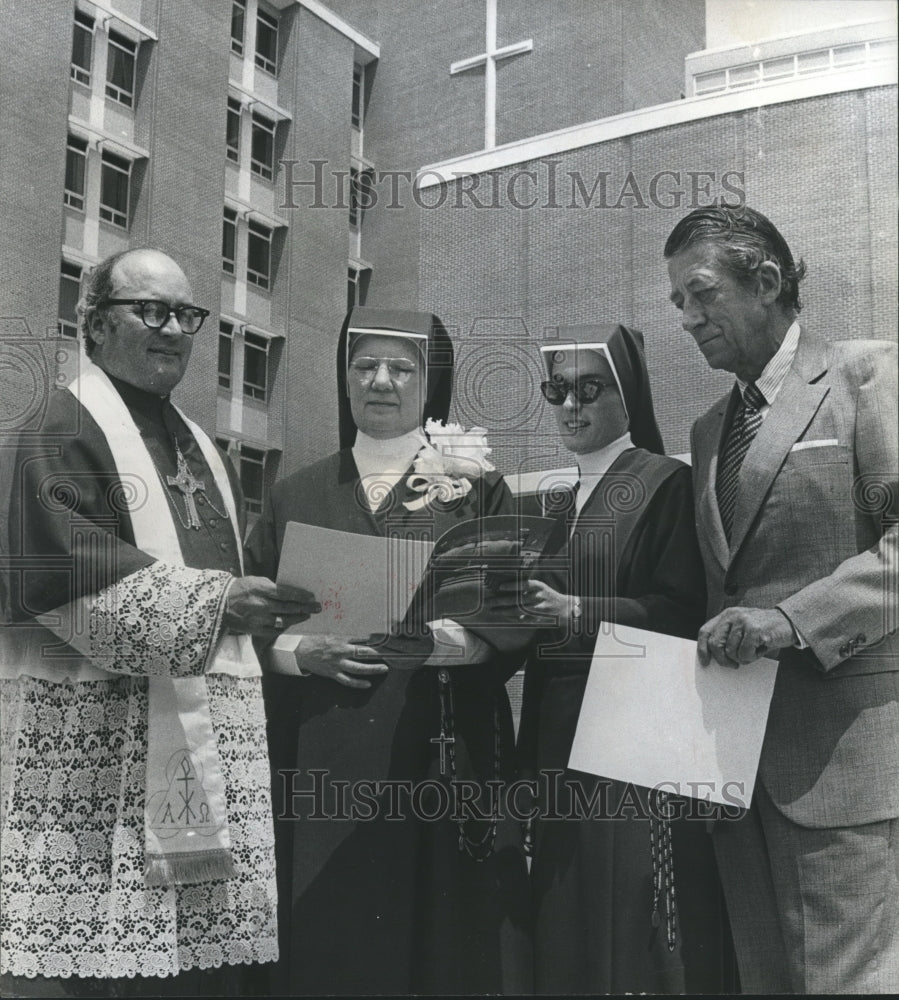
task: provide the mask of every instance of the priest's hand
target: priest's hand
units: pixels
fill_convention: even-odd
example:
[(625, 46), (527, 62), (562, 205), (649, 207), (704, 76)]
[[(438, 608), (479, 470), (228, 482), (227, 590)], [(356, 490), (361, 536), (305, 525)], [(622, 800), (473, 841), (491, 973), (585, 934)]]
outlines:
[(371, 680), (388, 672), (388, 668), (377, 650), (365, 644), (364, 640), (357, 642), (338, 636), (337, 635), (304, 635), (295, 653), (296, 666), (301, 673), (328, 677), (345, 686), (362, 689), (371, 688)]
[(279, 586), (266, 577), (249, 576), (234, 579), (230, 585), (226, 597), (226, 605), (223, 621), (224, 627), (231, 631), (271, 639), (290, 626), (307, 620), (311, 615), (321, 611), (321, 607), (314, 595), (304, 589)]
[(725, 610), (701, 627), (697, 641), (697, 652), (702, 665), (706, 667), (713, 659), (720, 665), (735, 668), (767, 656), (776, 656), (781, 649), (797, 644), (798, 638), (789, 619), (779, 609), (764, 609), (733, 607)]

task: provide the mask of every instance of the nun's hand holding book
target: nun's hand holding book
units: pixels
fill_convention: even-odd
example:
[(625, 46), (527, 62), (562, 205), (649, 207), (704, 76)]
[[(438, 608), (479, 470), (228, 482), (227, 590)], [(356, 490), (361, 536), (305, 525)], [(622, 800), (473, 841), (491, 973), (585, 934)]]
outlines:
[(564, 626), (580, 616), (581, 610), (580, 600), (577, 596), (563, 593), (556, 590), (544, 581), (536, 578), (504, 582), (500, 584), (490, 606), (496, 615), (513, 621), (517, 619), (534, 623), (542, 627), (551, 626)]

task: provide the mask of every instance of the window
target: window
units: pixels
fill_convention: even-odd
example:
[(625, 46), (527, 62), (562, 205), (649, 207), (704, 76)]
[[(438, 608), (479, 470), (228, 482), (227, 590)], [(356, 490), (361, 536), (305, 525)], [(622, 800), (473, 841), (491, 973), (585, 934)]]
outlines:
[(361, 171), (351, 166), (350, 173), (349, 221), (351, 229), (356, 230), (361, 229), (363, 210), (370, 206), (371, 188), (371, 176), (369, 171)]
[(247, 281), (264, 289), (270, 289), (272, 231), (267, 227), (254, 221), (249, 221)]
[(245, 396), (262, 401), (267, 400), (269, 348), (269, 339), (247, 332), (244, 336), (244, 368), (243, 391)]
[(133, 107), (136, 56), (137, 44), (113, 31), (109, 31), (106, 95), (127, 107)]
[(361, 220), (361, 210), (360, 205), (361, 183), (360, 172), (355, 168), (351, 168), (350, 173), (350, 191), (349, 220), (351, 229), (359, 229)]
[(227, 389), (231, 389), (232, 378), (231, 374), (232, 370), (233, 326), (230, 322), (220, 321), (219, 328), (218, 353), (218, 386)]
[(91, 78), (94, 19), (76, 8), (74, 22), (70, 76), (76, 81), (90, 87)]
[(368, 285), (371, 272), (368, 268), (362, 269), (352, 266), (348, 269), (347, 280), (347, 308), (348, 312), (356, 306), (361, 306), (365, 304)]
[(72, 338), (77, 337), (77, 306), (80, 296), (80, 288), (82, 273), (82, 268), (63, 259), (61, 266), (58, 313), (58, 329), (61, 336)]
[(251, 171), (268, 180), (272, 180), (274, 161), (274, 135), (276, 124), (263, 116), (254, 112), (252, 116), (251, 163)]
[(84, 211), (86, 161), (87, 155), (87, 141), (78, 137), (70, 135), (67, 140), (65, 178), (64, 203), (73, 208)]
[(237, 232), (237, 211), (226, 207), (224, 210), (222, 244), (222, 270), (233, 275), (235, 271)]
[(353, 126), (358, 129), (361, 129), (364, 115), (364, 67), (358, 64), (354, 64), (353, 70), (352, 103), (351, 121)]
[(264, 473), (265, 455), (264, 451), (241, 444), (240, 449), (240, 479), (247, 512), (252, 513), (261, 513), (264, 499)]
[(239, 162), (240, 129), (241, 125), (241, 102), (233, 98), (228, 98), (227, 107), (226, 138), (226, 157), (233, 162)]
[(244, 52), (244, 34), (245, 26), (246, 4), (245, 0), (233, 0), (232, 4), (231, 27), (231, 51), (237, 55), (242, 56)]
[(127, 228), (128, 220), (130, 177), (131, 165), (130, 161), (104, 150), (102, 154), (100, 203), (100, 218), (122, 228)]
[(274, 16), (259, 8), (257, 19), (257, 30), (255, 64), (273, 75), (277, 72), (278, 32), (278, 19)]

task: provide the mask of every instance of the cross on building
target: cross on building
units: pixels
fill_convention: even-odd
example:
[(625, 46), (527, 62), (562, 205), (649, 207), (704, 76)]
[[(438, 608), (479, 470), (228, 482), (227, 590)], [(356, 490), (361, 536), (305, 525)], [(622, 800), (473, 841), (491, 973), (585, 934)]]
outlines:
[(496, 144), (496, 69), (499, 60), (532, 51), (533, 47), (533, 39), (497, 48), (497, 0), (487, 0), (486, 21), (486, 52), (452, 63), (450, 67), (451, 76), (483, 65), (485, 69), (485, 108), (484, 149), (493, 149)]

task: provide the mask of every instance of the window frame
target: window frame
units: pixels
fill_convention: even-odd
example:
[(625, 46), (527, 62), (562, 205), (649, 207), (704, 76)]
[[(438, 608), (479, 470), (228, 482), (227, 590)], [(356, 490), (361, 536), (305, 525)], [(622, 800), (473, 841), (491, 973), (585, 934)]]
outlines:
[[(236, 266), (238, 235), (238, 212), (226, 205), (223, 210), (222, 255), (222, 270), (232, 276), (236, 276)], [(229, 258), (226, 254), (227, 235), (230, 230), (233, 234), (233, 257)]]
[[(82, 212), (85, 210), (87, 162), (88, 141), (78, 136), (68, 133), (66, 147), (66, 160), (64, 186), (64, 204), (69, 207)], [(74, 165), (74, 156), (80, 157), (81, 162), (80, 169), (81, 191), (69, 186), (70, 176), (70, 167)]]
[[(131, 192), (132, 161), (106, 150), (101, 151), (101, 174), (99, 215), (101, 220), (126, 230), (129, 224)], [(123, 212), (119, 206), (104, 202), (104, 191), (106, 184), (107, 170), (112, 171), (125, 177), (125, 207)]]
[(349, 196), (348, 217), (350, 230), (355, 234), (359, 234), (362, 228), (364, 213), (371, 200), (370, 186), (372, 181), (372, 173), (370, 168), (351, 165), (348, 178), (349, 184)]
[[(136, 73), (138, 44), (120, 33), (110, 29), (108, 33), (107, 50), (107, 77), (105, 87), (105, 93), (106, 97), (127, 108), (133, 109), (134, 105), (136, 86)], [(130, 90), (113, 82), (110, 76), (114, 68), (114, 62), (111, 49), (117, 49), (131, 59)]]
[[(274, 176), (275, 150), (275, 141), (278, 122), (267, 117), (253, 110), (251, 117), (251, 143), (250, 150), (251, 154), (250, 165), (251, 172), (268, 181), (272, 181)], [(256, 158), (256, 135), (269, 135), (269, 162), (265, 162)]]
[[(62, 258), (60, 269), (59, 291), (57, 307), (57, 329), (60, 336), (69, 339), (77, 339), (78, 335), (77, 304), (81, 296), (81, 288), (84, 274), (84, 270), (82, 266)], [(67, 280), (76, 282), (75, 301), (75, 316), (74, 321), (63, 316), (63, 285)], [(66, 274), (67, 268), (70, 273)]]
[[(246, 21), (247, 7), (246, 0), (232, 0), (231, 19), (230, 51), (234, 54), (240, 57), (244, 57), (244, 53), (246, 34)], [(239, 11), (240, 32), (239, 37), (235, 34), (235, 23), (238, 18)]]
[[(264, 9), (260, 6), (257, 10), (257, 26), (254, 59), (254, 65), (273, 76), (277, 76), (278, 70), (278, 51), (280, 40), (280, 20), (278, 16)], [(273, 58), (260, 51), (260, 39), (263, 33), (259, 30), (263, 24), (273, 33)]]
[(355, 306), (364, 306), (371, 274), (371, 267), (361, 267), (349, 262), (347, 270), (347, 310), (348, 314)]
[[(226, 157), (230, 162), (239, 163), (240, 157), (240, 146), (242, 115), (242, 104), (240, 100), (229, 96), (227, 100), (226, 137)], [(236, 143), (231, 144), (232, 133), (231, 126), (236, 117)]]
[[(220, 319), (219, 326), (217, 364), (218, 386), (226, 390), (231, 391), (233, 383), (234, 335), (234, 323)], [(223, 368), (223, 343), (227, 343), (227, 372)]]
[[(248, 330), (244, 330), (244, 361), (242, 393), (245, 398), (250, 399), (263, 403), (269, 403), (269, 389), (271, 370), (271, 343), (269, 338), (255, 334)], [(263, 381), (251, 381), (248, 375), (251, 369), (250, 358), (252, 354), (262, 357)]]
[[(239, 477), (244, 497), (245, 509), (247, 513), (261, 514), (265, 502), (266, 492), (266, 485), (265, 480), (268, 452), (263, 449), (255, 448), (240, 441)], [(260, 488), (258, 498), (250, 495), (250, 491), (247, 487), (244, 474), (245, 465), (259, 469), (259, 482)]]
[(365, 112), (364, 104), (365, 100), (365, 67), (360, 63), (354, 63), (353, 68), (352, 98), (351, 109), (351, 126), (361, 132), (363, 128)]
[[(74, 14), (72, 47), (70, 63), (70, 77), (76, 82), (87, 87), (91, 86), (93, 67), (93, 51), (95, 35), (95, 19), (82, 11), (76, 8)], [(87, 65), (76, 62), (76, 41), (79, 31), (89, 35), (90, 40), (86, 43)]]
[[(251, 219), (248, 222), (247, 265), (246, 275), (248, 283), (265, 290), (271, 290), (272, 255), (274, 230), (263, 224)], [(251, 267), (251, 260), (253, 256), (253, 239), (264, 241), (267, 246), (267, 271), (264, 273), (255, 268)]]

